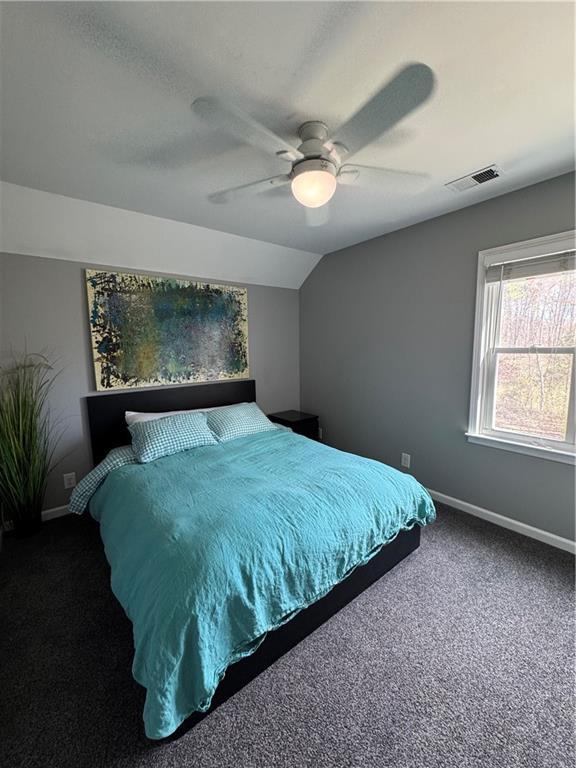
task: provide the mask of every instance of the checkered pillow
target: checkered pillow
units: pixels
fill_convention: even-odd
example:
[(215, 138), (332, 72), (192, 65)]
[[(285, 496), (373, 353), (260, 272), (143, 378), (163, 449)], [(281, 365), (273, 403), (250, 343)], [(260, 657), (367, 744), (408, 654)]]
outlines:
[(81, 514), (87, 507), (92, 496), (108, 475), (112, 471), (128, 464), (135, 464), (136, 462), (132, 448), (129, 446), (124, 446), (118, 448), (112, 449), (104, 460), (100, 463), (87, 475), (81, 480), (72, 493), (69, 504), (69, 511), (72, 513)]
[(132, 447), (137, 461), (141, 463), (147, 463), (159, 458), (197, 447), (216, 444), (215, 439), (207, 424), (206, 414), (202, 412), (190, 412), (172, 415), (157, 420), (138, 422), (129, 426), (129, 430), (132, 436)]
[(256, 433), (277, 429), (276, 425), (269, 420), (255, 403), (245, 403), (237, 405), (216, 409), (207, 414), (208, 425), (217, 438), (219, 442), (224, 442)]

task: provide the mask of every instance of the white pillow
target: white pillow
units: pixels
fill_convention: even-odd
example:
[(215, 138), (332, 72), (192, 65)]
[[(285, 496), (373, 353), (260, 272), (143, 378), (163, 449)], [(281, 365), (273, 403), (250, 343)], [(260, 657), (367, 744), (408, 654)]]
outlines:
[(200, 412), (207, 412), (215, 410), (219, 408), (227, 408), (232, 406), (222, 406), (218, 407), (214, 407), (164, 412), (139, 412), (125, 411), (125, 420), (127, 425), (129, 426), (137, 423), (151, 421), (178, 414)]
[(165, 412), (139, 412), (125, 411), (125, 421), (128, 426), (138, 423), (152, 421), (166, 417), (180, 414), (209, 411), (213, 409), (193, 409), (189, 410), (181, 410)]

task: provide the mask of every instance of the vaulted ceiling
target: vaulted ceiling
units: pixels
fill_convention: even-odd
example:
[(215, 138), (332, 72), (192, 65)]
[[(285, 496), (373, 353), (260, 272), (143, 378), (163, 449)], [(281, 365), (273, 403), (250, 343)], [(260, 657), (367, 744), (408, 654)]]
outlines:
[[(44, 3), (2, 3), (1, 179), (15, 184), (198, 225), (316, 253), (325, 253), (573, 169), (574, 165), (574, 6), (570, 3), (251, 2), (180, 3), (160, 2)], [(268, 191), (248, 200), (218, 205), (207, 200), (212, 192), (287, 171), (284, 162), (210, 129), (190, 112), (193, 98), (209, 95), (232, 101), (295, 145), (298, 125), (309, 119), (322, 119), (331, 129), (341, 125), (405, 63), (423, 61), (434, 70), (438, 83), (432, 98), (385, 136), (362, 150), (353, 162), (429, 174), (428, 187), (410, 196), (393, 184), (381, 187), (340, 186), (329, 206), (329, 220), (321, 226), (309, 226), (304, 210), (285, 188)], [(502, 167), (502, 178), (456, 195), (444, 183), (493, 163)]]

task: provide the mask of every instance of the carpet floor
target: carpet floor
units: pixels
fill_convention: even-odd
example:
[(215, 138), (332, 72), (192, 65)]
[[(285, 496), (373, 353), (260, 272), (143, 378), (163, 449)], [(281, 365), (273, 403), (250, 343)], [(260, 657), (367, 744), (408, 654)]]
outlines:
[(101, 768), (305, 768), (470, 768), (573, 768), (575, 761), (574, 728), (574, 560), (569, 554), (440, 506), (437, 523), (425, 530), (418, 550), (220, 708), (176, 741), (157, 744), (144, 739), (141, 718), (144, 694), (131, 677), (132, 643), (131, 626), (109, 589), (109, 575), (96, 524), (89, 519), (68, 517), (46, 523), (39, 534), (27, 541), (7, 540), (0, 556), (0, 763), (7, 768)]

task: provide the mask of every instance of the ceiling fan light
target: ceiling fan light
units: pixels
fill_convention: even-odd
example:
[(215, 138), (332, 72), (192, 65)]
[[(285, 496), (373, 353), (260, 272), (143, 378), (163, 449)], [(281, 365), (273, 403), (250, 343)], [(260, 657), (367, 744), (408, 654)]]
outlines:
[[(325, 163), (324, 167), (298, 171), (298, 166), (295, 170), (295, 175), (292, 181), (291, 186), (292, 192), (297, 201), (306, 207), (313, 208), (320, 207), (328, 203), (334, 194), (337, 184), (337, 180), (335, 174), (335, 168), (329, 163)], [(307, 161), (309, 164), (315, 161)]]

